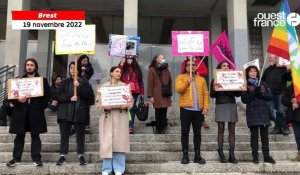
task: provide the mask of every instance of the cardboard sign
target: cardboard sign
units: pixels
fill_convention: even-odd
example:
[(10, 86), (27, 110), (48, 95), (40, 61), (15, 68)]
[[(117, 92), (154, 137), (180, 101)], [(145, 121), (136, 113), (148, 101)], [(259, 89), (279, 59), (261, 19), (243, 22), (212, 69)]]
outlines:
[(137, 55), (139, 51), (140, 39), (140, 37), (132, 36), (128, 36), (126, 44), (126, 51), (125, 51), (126, 53), (124, 54), (129, 55)]
[(209, 54), (209, 32), (207, 31), (172, 31), (172, 55), (175, 56), (208, 56)]
[(247, 89), (246, 83), (245, 72), (242, 70), (228, 71), (218, 70), (214, 70), (214, 80), (217, 85), (215, 88), (216, 91), (246, 91)]
[(8, 83), (8, 92), (7, 90), (8, 95), (8, 99), (18, 99), (18, 98), (27, 96), (34, 97), (39, 97), (44, 95), (43, 86), (43, 77), (36, 77), (32, 78), (28, 78), (14, 79), (9, 79), (7, 83)]
[(87, 25), (81, 28), (63, 29), (57, 29), (56, 31), (55, 48), (55, 52), (57, 55), (66, 54), (95, 54), (96, 40), (95, 29), (95, 25)]
[(140, 37), (135, 36), (131, 36), (121, 35), (110, 34), (109, 37), (108, 52), (109, 56), (112, 56), (123, 57), (126, 55), (137, 55), (139, 51), (140, 41)]
[(109, 106), (112, 107), (118, 107), (121, 105), (126, 105), (131, 103), (131, 95), (130, 86), (128, 85), (117, 85), (115, 86), (102, 86), (98, 91), (101, 95), (101, 102), (103, 107)]
[(259, 63), (259, 59), (255, 59), (255, 60), (249, 62), (243, 65), (243, 68), (246, 69), (250, 66), (255, 66), (259, 69), (257, 70), (260, 70)]

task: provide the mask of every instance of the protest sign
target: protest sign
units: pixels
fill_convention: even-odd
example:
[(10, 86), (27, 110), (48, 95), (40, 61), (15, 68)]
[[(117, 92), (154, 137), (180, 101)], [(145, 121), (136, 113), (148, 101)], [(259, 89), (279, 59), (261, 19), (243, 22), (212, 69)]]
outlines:
[(43, 86), (43, 78), (41, 77), (36, 77), (32, 78), (28, 78), (14, 79), (9, 79), (7, 83), (8, 83), (8, 87), (7, 91), (8, 95), (8, 99), (17, 99), (21, 97), (27, 97), (25, 96), (36, 97), (42, 96), (44, 95)]
[(214, 81), (217, 86), (215, 86), (215, 90), (218, 91), (245, 91), (247, 90), (246, 86), (246, 82), (245, 73), (243, 70), (227, 71), (219, 70), (214, 70)]
[(120, 105), (126, 105), (130, 103), (131, 103), (131, 95), (130, 86), (128, 85), (118, 85), (114, 86), (102, 86), (98, 91), (101, 95), (101, 102), (103, 107), (109, 106), (112, 107), (120, 107)]
[(259, 59), (255, 59), (255, 60), (249, 62), (243, 65), (244, 70), (245, 69), (250, 66), (255, 66), (259, 69), (257, 70), (260, 70), (259, 63)]

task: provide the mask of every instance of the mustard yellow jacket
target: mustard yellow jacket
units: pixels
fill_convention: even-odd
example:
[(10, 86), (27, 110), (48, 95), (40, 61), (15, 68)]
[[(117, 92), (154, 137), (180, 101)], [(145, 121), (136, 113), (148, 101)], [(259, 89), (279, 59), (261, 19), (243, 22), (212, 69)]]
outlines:
[[(189, 76), (189, 74), (181, 74), (177, 76), (176, 80), (175, 89), (176, 91), (179, 95), (179, 106), (182, 107), (193, 107), (194, 105), (194, 94), (191, 99), (190, 96), (190, 83), (188, 82)], [(196, 85), (197, 92), (198, 96), (199, 106), (200, 109), (209, 109), (209, 94), (207, 86), (206, 81), (203, 77), (196, 75), (194, 77)], [(193, 89), (192, 87), (192, 91), (193, 93)]]

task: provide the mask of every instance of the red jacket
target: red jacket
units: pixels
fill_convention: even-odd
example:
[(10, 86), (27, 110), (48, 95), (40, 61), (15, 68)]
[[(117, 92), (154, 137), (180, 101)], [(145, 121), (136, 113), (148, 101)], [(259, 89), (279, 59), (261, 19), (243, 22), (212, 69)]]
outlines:
[[(202, 62), (198, 68), (197, 71), (198, 75), (203, 77), (204, 76), (208, 75), (208, 70), (204, 62)], [(185, 67), (185, 61), (187, 60), (184, 60), (181, 65), (181, 74), (184, 74), (186, 72), (185, 69), (186, 65)], [(196, 62), (195, 63), (197, 67), (198, 65), (201, 61), (200, 59), (196, 59)]]
[[(122, 81), (127, 84), (132, 84), (130, 85), (134, 87), (131, 87), (132, 94), (140, 94), (144, 95), (144, 88), (143, 81), (141, 82), (139, 82), (138, 78), (135, 71), (134, 70), (133, 66), (129, 66), (129, 71), (127, 72), (123, 72), (123, 66), (119, 64), (118, 67), (122, 70), (122, 74), (121, 81)], [(135, 87), (137, 88), (132, 88)]]

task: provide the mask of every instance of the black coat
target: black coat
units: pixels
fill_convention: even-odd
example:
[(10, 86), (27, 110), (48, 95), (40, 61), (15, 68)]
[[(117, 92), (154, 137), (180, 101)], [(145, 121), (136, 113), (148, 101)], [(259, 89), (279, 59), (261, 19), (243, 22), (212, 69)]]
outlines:
[[(44, 110), (47, 108), (49, 100), (50, 100), (51, 94), (49, 86), (47, 79), (43, 78), (44, 94), (44, 96), (40, 97), (36, 97), (30, 98), (30, 102), (29, 100), (25, 103), (21, 103), (17, 100), (11, 100), (11, 101), (14, 106), (12, 111), (12, 115), (11, 120), (9, 132), (13, 134), (24, 134), (27, 132), (35, 133), (35, 134), (48, 132), (47, 131), (47, 127)], [(27, 76), (22, 76), (25, 77)]]
[(94, 74), (94, 70), (91, 64), (92, 63), (88, 63), (85, 67), (84, 65), (85, 69), (86, 70), (81, 70), (81, 76), (87, 80), (89, 80), (92, 76)]
[(292, 105), (291, 101), (294, 97), (295, 98), (293, 85), (287, 87), (283, 95), (281, 100), (282, 104), (286, 106), (287, 107), (286, 114), (286, 122), (300, 122), (300, 108), (294, 110), (292, 109)]
[(78, 101), (76, 102), (72, 102), (70, 98), (74, 95), (73, 80), (72, 78), (68, 78), (63, 81), (58, 93), (52, 96), (56, 99), (57, 99), (59, 104), (58, 109), (57, 116), (58, 122), (62, 121), (77, 122), (83, 123), (87, 122), (88, 112), (89, 107), (94, 104), (94, 94), (91, 85), (86, 80), (82, 79), (79, 80), (79, 85), (77, 91)]
[(216, 104), (234, 103), (236, 103), (235, 97), (239, 97), (241, 96), (241, 92), (237, 91), (217, 91), (213, 90), (213, 88), (214, 78), (211, 82), (210, 89), (210, 97), (212, 98), (216, 98)]
[(268, 103), (267, 102), (272, 100), (273, 96), (271, 92), (266, 83), (262, 82), (261, 81), (261, 86), (256, 87), (254, 90), (250, 90), (251, 86), (250, 88), (249, 85), (247, 91), (243, 92), (241, 98), (242, 102), (246, 104), (246, 115), (247, 123), (248, 127), (255, 126), (270, 126), (271, 124), (269, 117), (270, 107)]
[(264, 72), (263, 74), (262, 81), (266, 82), (267, 84), (270, 88), (272, 93), (276, 94), (280, 94), (283, 93), (287, 85), (287, 81), (291, 81), (292, 79), (291, 74), (292, 73), (287, 71), (286, 67), (269, 66)]

